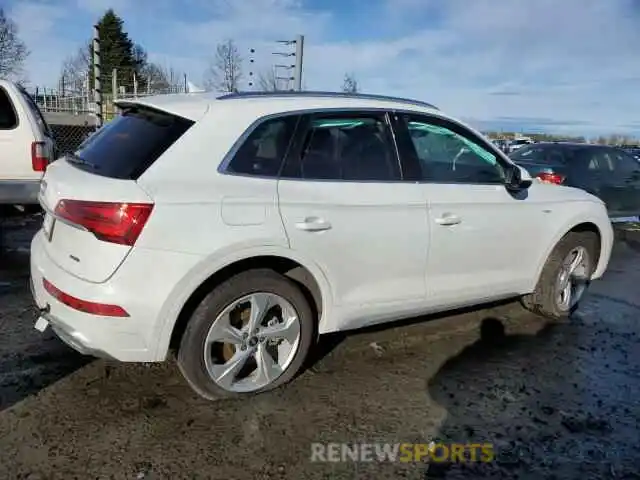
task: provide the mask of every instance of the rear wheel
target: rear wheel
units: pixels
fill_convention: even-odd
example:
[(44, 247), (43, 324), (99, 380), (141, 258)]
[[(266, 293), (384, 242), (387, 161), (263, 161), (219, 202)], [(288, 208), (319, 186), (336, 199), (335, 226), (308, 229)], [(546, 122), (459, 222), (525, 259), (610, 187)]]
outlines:
[(194, 312), (181, 339), (178, 355), (178, 365), (183, 375), (193, 389), (202, 396), (209, 399), (259, 393), (273, 389), (291, 380), (302, 366), (313, 342), (316, 322), (311, 309), (304, 295), (294, 282), (272, 270), (260, 269), (243, 272), (222, 283), (206, 296)]
[(558, 243), (546, 262), (534, 292), (522, 298), (523, 305), (528, 309), (551, 319), (559, 319), (566, 318), (577, 309), (590, 284), (590, 279), (596, 266), (596, 260), (598, 240), (596, 234), (589, 232), (570, 232)]

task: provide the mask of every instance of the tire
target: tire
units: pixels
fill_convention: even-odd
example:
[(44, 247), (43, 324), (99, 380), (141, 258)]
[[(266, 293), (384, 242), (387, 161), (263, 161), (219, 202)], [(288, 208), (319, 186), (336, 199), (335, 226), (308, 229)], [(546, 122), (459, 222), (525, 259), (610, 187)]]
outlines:
[(563, 305), (559, 298), (559, 292), (557, 284), (558, 278), (563, 269), (563, 264), (569, 255), (578, 248), (582, 247), (586, 253), (586, 276), (589, 280), (596, 267), (599, 240), (594, 232), (568, 232), (558, 243), (546, 261), (534, 292), (522, 298), (522, 304), (528, 310), (553, 320), (562, 320), (570, 316), (578, 307), (581, 300), (590, 283), (588, 279), (584, 284), (584, 289), (574, 305)]
[[(237, 274), (217, 286), (203, 299), (190, 318), (180, 343), (177, 358), (177, 364), (182, 374), (194, 391), (204, 398), (209, 400), (258, 394), (277, 388), (291, 381), (302, 367), (314, 342), (317, 322), (308, 301), (303, 293), (295, 283), (286, 277), (268, 269), (254, 269)], [(279, 376), (270, 383), (254, 390), (240, 392), (221, 387), (208, 372), (205, 356), (205, 343), (210, 330), (220, 314), (236, 302), (251, 294), (265, 295), (276, 295), (284, 299), (297, 315), (299, 328), (297, 336), (297, 348), (294, 353), (288, 354), (289, 363)], [(243, 349), (260, 348), (247, 343)], [(240, 347), (235, 346), (233, 353), (227, 355), (235, 355)], [(260, 337), (252, 336), (247, 341)]]

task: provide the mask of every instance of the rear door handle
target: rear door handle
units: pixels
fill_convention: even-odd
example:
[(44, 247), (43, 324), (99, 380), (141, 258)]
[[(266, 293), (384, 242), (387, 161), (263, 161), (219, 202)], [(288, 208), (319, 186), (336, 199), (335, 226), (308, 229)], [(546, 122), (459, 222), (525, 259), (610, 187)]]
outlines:
[(328, 230), (332, 228), (331, 224), (323, 219), (316, 217), (307, 217), (304, 221), (296, 223), (295, 225), (297, 229), (304, 231), (312, 232)]
[(447, 226), (455, 225), (461, 223), (462, 219), (456, 215), (450, 214), (446, 214), (434, 220), (438, 225)]

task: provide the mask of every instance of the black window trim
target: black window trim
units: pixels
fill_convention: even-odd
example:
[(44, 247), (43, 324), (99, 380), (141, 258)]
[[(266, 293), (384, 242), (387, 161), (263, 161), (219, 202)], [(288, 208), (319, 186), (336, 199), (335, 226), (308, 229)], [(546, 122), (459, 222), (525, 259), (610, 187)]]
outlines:
[(20, 127), (21, 122), (20, 121), (20, 116), (17, 111), (14, 102), (10, 93), (4, 86), (0, 86), (0, 92), (4, 93), (8, 100), (10, 106), (14, 114), (15, 122), (12, 128), (0, 128), (0, 130), (8, 132), (16, 130)]
[[(306, 182), (355, 183), (406, 183), (404, 176), (404, 165), (400, 156), (396, 138), (396, 132), (391, 117), (394, 112), (399, 112), (407, 114), (423, 114), (413, 110), (394, 109), (386, 107), (326, 107), (324, 108), (311, 108), (273, 113), (262, 116), (253, 121), (233, 144), (220, 163), (217, 169), (218, 174), (233, 176), (273, 180), (285, 180)], [(400, 175), (398, 180), (341, 180), (319, 179), (307, 179), (284, 176), (280, 174), (296, 149), (297, 143), (301, 141), (301, 131), (305, 128), (303, 121), (313, 115), (345, 114), (359, 114), (384, 114), (389, 131), (399, 169)], [(256, 175), (229, 171), (229, 165), (244, 143), (260, 125), (271, 120), (290, 116), (299, 116), (293, 136), (293, 140), (290, 144), (279, 174), (275, 176)]]
[[(416, 163), (421, 172), (420, 161), (410, 136), (408, 129), (402, 120), (398, 116), (412, 116), (418, 118), (423, 118), (426, 123), (446, 128), (476, 144), (495, 156), (498, 163), (507, 171), (516, 167), (514, 163), (508, 159), (505, 154), (496, 147), (473, 132), (470, 128), (455, 120), (432, 113), (398, 110), (394, 110), (393, 113), (395, 117), (394, 125), (397, 130), (396, 135), (404, 140), (405, 145), (409, 145), (406, 140), (409, 139), (411, 152), (400, 152), (400, 156), (402, 164)], [(441, 181), (432, 179), (416, 178), (409, 178), (405, 181), (410, 181), (414, 183), (427, 184), (470, 185), (504, 185), (504, 182), (473, 182), (469, 181), (463, 182)], [(403, 169), (410, 170), (409, 165), (405, 165)], [(413, 165), (414, 170), (417, 165)]]

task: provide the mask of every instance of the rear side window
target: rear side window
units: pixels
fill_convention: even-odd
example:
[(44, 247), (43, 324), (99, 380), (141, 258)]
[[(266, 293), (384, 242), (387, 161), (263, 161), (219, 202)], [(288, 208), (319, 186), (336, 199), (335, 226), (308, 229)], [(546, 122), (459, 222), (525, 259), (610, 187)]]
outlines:
[(0, 87), (0, 130), (11, 130), (17, 127), (18, 123), (18, 120), (16, 112), (10, 98), (8, 94), (4, 89)]
[(320, 115), (307, 117), (308, 122), (301, 138), (302, 141), (296, 156), (283, 174), (284, 177), (312, 180), (347, 181), (400, 181), (400, 174), (398, 162), (392, 142), (391, 134), (384, 113), (359, 113), (338, 113), (326, 116)]
[(146, 107), (137, 106), (127, 108), (117, 117), (82, 144), (76, 153), (67, 157), (68, 161), (81, 169), (98, 175), (120, 179), (137, 179), (172, 145), (195, 123), (190, 120)]
[(290, 145), (299, 117), (292, 115), (266, 120), (256, 127), (249, 135), (236, 152), (225, 171), (231, 173), (256, 176), (276, 177), (279, 173), (282, 163)]

